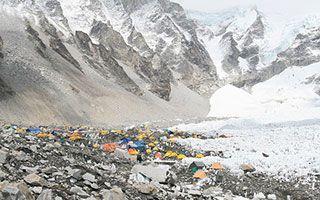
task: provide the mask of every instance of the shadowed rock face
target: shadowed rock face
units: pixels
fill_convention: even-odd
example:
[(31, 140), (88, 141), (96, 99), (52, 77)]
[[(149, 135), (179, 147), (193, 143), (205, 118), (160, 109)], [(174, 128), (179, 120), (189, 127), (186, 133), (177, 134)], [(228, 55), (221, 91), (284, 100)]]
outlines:
[(43, 42), (39, 37), (39, 33), (35, 30), (33, 29), (29, 23), (27, 23), (26, 26), (26, 30), (29, 35), (28, 36), (30, 40), (34, 43), (36, 51), (44, 58), (48, 58), (48, 56), (46, 52), (46, 46)]
[(128, 38), (128, 44), (137, 48), (142, 54), (142, 56), (149, 58), (153, 57), (154, 53), (150, 48), (146, 42), (142, 34), (139, 32), (133, 27), (132, 31)]
[[(220, 46), (223, 50), (224, 57), (222, 61), (222, 66), (226, 73), (231, 74), (236, 74), (239, 76), (243, 75), (242, 71), (240, 70), (242, 66), (238, 66), (240, 65), (239, 58), (242, 58), (246, 60), (249, 66), (250, 72), (255, 72), (256, 68), (260, 61), (260, 49), (258, 45), (256, 45), (255, 40), (259, 40), (264, 38), (265, 34), (265, 28), (262, 19), (262, 17), (257, 10), (253, 11), (257, 14), (257, 16), (254, 22), (242, 35), (235, 37), (234, 34), (236, 35), (239, 33), (229, 32), (224, 33), (220, 42)], [(228, 27), (223, 28), (226, 30)]]
[(13, 96), (14, 96), (15, 92), (7, 85), (1, 77), (0, 78), (0, 101), (5, 100)]
[(258, 14), (256, 19), (254, 23), (249, 27), (245, 36), (244, 37), (244, 42), (243, 42), (241, 51), (239, 56), (242, 58), (246, 59), (249, 65), (251, 71), (255, 71), (256, 70), (256, 66), (259, 64), (260, 60), (259, 53), (260, 55), (260, 47), (254, 43), (254, 39), (255, 40), (263, 39), (265, 35), (265, 28), (262, 20), (262, 16), (260, 15), (258, 11), (256, 11)]
[(231, 32), (227, 32), (229, 33), (224, 34), (220, 43), (221, 48), (224, 49), (225, 54), (224, 58), (222, 62), (223, 69), (228, 73), (238, 73), (239, 61), (238, 59), (240, 55), (240, 51), (238, 50), (236, 46), (238, 45), (236, 41), (234, 40), (233, 35)]
[(255, 66), (258, 65), (260, 60), (259, 55), (260, 50), (258, 46), (254, 45), (250, 45), (252, 46), (247, 46), (243, 48), (239, 56), (247, 60), (250, 66), (251, 66), (251, 70), (255, 70)]
[[(39, 19), (40, 17), (40, 25), (43, 30), (49, 37), (49, 46), (62, 57), (69, 62), (79, 70), (83, 73), (83, 71), (79, 63), (71, 54), (68, 50), (59, 36), (57, 29), (51, 24), (43, 14), (40, 14)], [(29, 34), (37, 41), (41, 40), (38, 36), (39, 34), (34, 30), (30, 27), (27, 28)], [(45, 45), (40, 42), (40, 46), (42, 47), (44, 46), (45, 48)], [(35, 47), (38, 49), (39, 51), (39, 47)]]
[(3, 41), (1, 37), (0, 38), (0, 59), (3, 59), (4, 57), (3, 52), (2, 54), (3, 45)]
[(50, 47), (65, 59), (68, 61), (81, 71), (83, 72), (78, 61), (74, 59), (70, 53), (62, 42), (61, 39), (57, 38), (55, 38), (51, 37), (49, 41), (50, 41)]
[(62, 10), (60, 2), (57, 0), (47, 0), (43, 2), (45, 3), (44, 4), (43, 8), (46, 9), (46, 13), (47, 13), (52, 17), (59, 17), (59, 20), (64, 27), (71, 31), (70, 27), (69, 26), (68, 21), (63, 14), (63, 10)]
[(13, 90), (7, 85), (1, 77), (2, 73), (1, 72), (1, 67), (2, 63), (1, 63), (4, 58), (3, 50), (4, 44), (3, 40), (2, 39), (0, 35), (0, 101), (5, 100), (11, 97), (15, 94)]
[(186, 47), (186, 49), (184, 53), (185, 57), (193, 64), (197, 66), (202, 70), (205, 72), (207, 72), (210, 76), (214, 77), (216, 76), (216, 72), (212, 61), (208, 53), (204, 47), (201, 44), (197, 38), (198, 37), (193, 37), (190, 42), (185, 40), (183, 41)]
[(110, 51), (109, 51), (102, 45), (97, 45), (93, 44), (90, 37), (85, 33), (81, 31), (76, 31), (75, 36), (76, 42), (79, 47), (85, 55), (83, 56), (97, 72), (107, 79), (110, 79), (111, 77), (115, 78), (115, 81), (128, 91), (140, 96), (144, 93), (135, 82), (128, 76), (124, 70), (118, 63), (111, 55)]

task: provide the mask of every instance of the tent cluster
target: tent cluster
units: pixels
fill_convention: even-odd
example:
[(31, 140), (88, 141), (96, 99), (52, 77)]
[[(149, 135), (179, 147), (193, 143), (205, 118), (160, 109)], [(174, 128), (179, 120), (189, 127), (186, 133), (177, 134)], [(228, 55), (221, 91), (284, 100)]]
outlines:
[[(81, 143), (95, 150), (102, 150), (108, 154), (114, 153), (118, 149), (125, 150), (129, 156), (136, 156), (138, 160), (152, 160), (156, 159), (165, 160), (182, 160), (188, 157), (201, 158), (210, 155), (210, 152), (189, 149), (184, 146), (182, 146), (177, 142), (179, 139), (190, 138), (203, 138), (201, 134), (170, 130), (166, 129), (161, 130), (157, 129), (152, 129), (145, 125), (126, 129), (98, 129), (85, 126), (78, 127), (76, 128), (67, 126), (50, 128), (45, 126), (24, 128), (13, 125), (8, 125), (8, 130), (12, 130), (16, 133), (24, 134), (25, 133), (36, 135), (39, 139), (50, 140), (54, 140), (62, 144), (65, 143)], [(88, 138), (90, 138), (90, 142), (86, 143), (85, 141), (89, 141)]]
[(208, 173), (213, 172), (224, 171), (225, 169), (222, 165), (222, 164), (218, 162), (212, 163), (212, 165), (210, 166), (205, 165), (203, 162), (199, 161), (194, 161), (189, 165), (189, 169), (193, 174), (193, 178), (198, 179), (204, 179), (206, 178)]
[(201, 158), (207, 154), (204, 152), (197, 152), (192, 150), (188, 150), (178, 144), (177, 141), (182, 138), (191, 137), (196, 138), (201, 136), (197, 134), (191, 134), (183, 132), (168, 130), (169, 129), (161, 130), (155, 130), (151, 129), (146, 126), (142, 126), (124, 130), (106, 130), (100, 131), (100, 136), (108, 138), (118, 138), (118, 141), (113, 140), (112, 142), (103, 144), (103, 150), (107, 153), (113, 153), (118, 148), (127, 151), (129, 155), (137, 155), (141, 159), (160, 159), (177, 160), (181, 160), (187, 157)]

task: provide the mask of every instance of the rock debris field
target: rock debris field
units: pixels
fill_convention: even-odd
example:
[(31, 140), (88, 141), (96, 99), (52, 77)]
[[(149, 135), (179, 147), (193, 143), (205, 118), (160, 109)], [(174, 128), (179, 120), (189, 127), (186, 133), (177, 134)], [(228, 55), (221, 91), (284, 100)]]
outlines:
[[(201, 151), (187, 148), (179, 144), (176, 140), (192, 138), (207, 139), (223, 138), (228, 136), (218, 133), (213, 137), (207, 138), (199, 134), (165, 129), (152, 129), (145, 125), (118, 130), (91, 128), (93, 127), (25, 127), (9, 124), (1, 124), (0, 129), (0, 199), (11, 200), (30, 200), (95, 199), (115, 200), (130, 199), (216, 199), (220, 200), (259, 199), (320, 199), (320, 180), (317, 176), (283, 180), (257, 171), (251, 163), (244, 163), (238, 167), (242, 170), (242, 174), (235, 174), (219, 162), (207, 163), (201, 161), (208, 156), (224, 157), (224, 151)], [(182, 162), (189, 158), (194, 158), (192, 163)]]

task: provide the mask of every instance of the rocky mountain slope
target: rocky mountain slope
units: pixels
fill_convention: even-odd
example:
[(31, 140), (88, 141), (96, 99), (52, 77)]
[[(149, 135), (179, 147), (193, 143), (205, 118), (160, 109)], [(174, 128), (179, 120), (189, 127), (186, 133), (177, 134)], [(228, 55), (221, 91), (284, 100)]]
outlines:
[[(54, 1), (4, 1), (2, 6), (1, 19), (2, 25), (0, 34), (3, 41), (3, 58), (1, 62), (1, 78), (2, 98), (7, 99), (1, 102), (1, 116), (10, 121), (24, 121), (27, 115), (26, 123), (59, 123), (63, 122), (74, 123), (111, 123), (118, 124), (128, 122), (173, 118), (189, 118), (195, 116), (204, 116), (208, 109), (208, 104), (204, 98), (198, 94), (207, 93), (216, 78), (212, 62), (207, 53), (196, 38), (187, 40), (176, 24), (171, 18), (157, 19), (167, 16), (171, 12), (182, 12), (181, 19), (187, 21), (180, 6), (173, 4), (178, 11), (171, 11), (170, 2), (164, 1), (156, 4), (141, 2), (141, 5), (154, 6), (155, 13), (160, 16), (143, 16), (152, 23), (155, 19), (154, 24), (157, 34), (161, 34), (169, 40), (167, 34), (173, 34), (170, 39), (175, 39), (177, 47), (176, 55), (178, 59), (170, 61), (160, 54), (173, 54), (167, 51), (151, 49), (145, 41), (141, 33), (136, 30), (133, 24), (126, 24), (132, 21), (130, 16), (121, 25), (110, 23), (114, 20), (109, 12), (114, 12), (113, 17), (121, 16), (130, 11), (133, 16), (133, 10), (142, 11), (133, 3), (115, 1), (113, 5), (104, 5), (99, 1), (86, 2)], [(170, 28), (166, 23), (172, 23)], [(130, 33), (124, 31), (128, 29)]]
[(320, 61), (320, 25), (316, 17), (310, 19), (306, 18), (277, 31), (273, 30), (272, 21), (256, 8), (243, 8), (214, 14), (194, 12), (186, 12), (179, 4), (164, 0), (112, 0), (108, 1), (94, 0), (87, 1), (83, 0), (5, 0), (0, 3), (0, 38), (0, 93), (0, 114), (4, 120), (21, 121), (28, 123), (62, 123), (119, 124), (164, 119), (199, 117), (206, 116), (209, 110), (209, 97), (214, 91), (228, 83), (247, 89), (280, 73), (290, 66), (304, 66)]

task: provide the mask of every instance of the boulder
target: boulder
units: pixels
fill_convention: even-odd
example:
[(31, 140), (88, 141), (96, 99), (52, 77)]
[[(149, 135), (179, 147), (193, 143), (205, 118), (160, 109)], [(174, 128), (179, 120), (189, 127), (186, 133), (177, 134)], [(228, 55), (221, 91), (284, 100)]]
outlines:
[(8, 158), (8, 153), (2, 150), (0, 150), (0, 164), (4, 164), (6, 161), (7, 156)]
[(115, 187), (110, 190), (102, 190), (100, 194), (102, 198), (102, 200), (127, 200), (126, 196), (125, 195), (121, 189), (122, 188), (116, 187)]
[(252, 166), (254, 165), (248, 164), (243, 164), (239, 167), (246, 173), (250, 172), (254, 172), (256, 169)]
[(86, 198), (90, 196), (90, 195), (85, 192), (81, 187), (75, 186), (71, 188), (70, 191), (72, 193), (81, 197)]
[(43, 189), (42, 187), (35, 187), (31, 188), (31, 191), (36, 194), (41, 194), (41, 193)]
[(37, 200), (52, 200), (53, 199), (52, 196), (52, 190), (48, 189), (45, 190), (44, 189), (38, 197)]
[(46, 179), (44, 179), (38, 175), (34, 173), (32, 174), (30, 174), (25, 177), (24, 176), (24, 181), (29, 184), (33, 186), (44, 186), (46, 181), (44, 180)]
[(22, 182), (18, 182), (20, 183), (14, 183), (3, 185), (0, 186), (1, 192), (3, 199), (8, 200), (34, 200), (34, 198), (31, 192), (26, 184)]
[(83, 179), (88, 181), (92, 183), (97, 181), (94, 175), (93, 175), (89, 173), (85, 173), (82, 177)]
[(137, 183), (139, 184), (135, 184), (134, 186), (137, 190), (143, 194), (156, 194), (158, 191), (157, 187), (154, 184), (150, 183)]
[(145, 165), (138, 164), (134, 166), (131, 171), (133, 173), (140, 173), (154, 181), (161, 183), (165, 183), (167, 180), (169, 172), (170, 166), (166, 165), (157, 165), (155, 164)]

